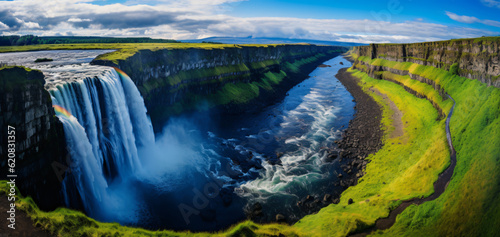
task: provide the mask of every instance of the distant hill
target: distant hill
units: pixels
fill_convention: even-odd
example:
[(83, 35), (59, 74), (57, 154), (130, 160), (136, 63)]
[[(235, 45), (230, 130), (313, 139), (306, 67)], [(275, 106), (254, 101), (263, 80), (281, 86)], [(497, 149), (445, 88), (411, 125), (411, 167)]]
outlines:
[(39, 36), (29, 35), (21, 36), (16, 35), (12, 36), (0, 36), (0, 46), (20, 46), (27, 45), (50, 44), (67, 44), (90, 43), (179, 43), (179, 41), (168, 39), (154, 39), (146, 37), (135, 37), (125, 38), (105, 37), (83, 36)]
[(275, 38), (269, 38), (261, 37), (263, 38), (255, 37), (257, 38), (249, 37), (210, 37), (208, 38), (199, 39), (181, 40), (182, 42), (191, 43), (200, 43), (204, 42), (211, 43), (239, 44), (269, 44), (292, 43), (304, 43), (320, 45), (346, 46), (348, 47), (353, 46), (357, 46), (368, 45), (366, 44), (356, 43), (333, 41), (312, 40), (306, 39), (297, 39)]

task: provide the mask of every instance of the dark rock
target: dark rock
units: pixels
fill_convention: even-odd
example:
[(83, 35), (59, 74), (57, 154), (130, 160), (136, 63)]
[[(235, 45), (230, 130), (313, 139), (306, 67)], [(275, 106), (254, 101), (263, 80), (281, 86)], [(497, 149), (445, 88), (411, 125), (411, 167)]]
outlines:
[(224, 206), (229, 206), (232, 202), (232, 193), (233, 193), (231, 189), (227, 188), (222, 188), (224, 189), (221, 189), (219, 194), (223, 202)]
[(338, 158), (339, 154), (337, 151), (333, 151), (329, 152), (327, 159), (328, 158), (330, 160), (336, 160), (334, 159)]
[(262, 206), (259, 202), (257, 202), (255, 203), (249, 207), (245, 209), (245, 211), (246, 215), (250, 218), (255, 218), (263, 215)]
[(277, 222), (285, 222), (286, 220), (285, 216), (281, 214), (277, 214), (275, 219), (276, 219)]
[(351, 197), (348, 201), (348, 205), (355, 203), (354, 202), (352, 198)]
[(2, 128), (2, 135), (0, 135), (0, 155), (1, 159), (0, 166), (0, 176), (4, 178), (7, 176), (7, 125), (15, 127), (16, 168), (15, 173), (23, 179), (17, 186), (24, 196), (31, 196), (42, 210), (52, 210), (64, 204), (61, 189), (61, 183), (67, 173), (65, 172), (69, 167), (66, 147), (66, 142), (63, 125), (55, 115), (50, 94), (43, 87), (45, 82), (43, 73), (37, 70), (27, 70), (23, 67), (14, 66), (0, 69), (0, 128)]
[(331, 195), (329, 194), (325, 194), (323, 200), (323, 202), (329, 202), (331, 199)]
[(216, 218), (216, 209), (214, 208), (205, 208), (200, 211), (200, 216), (202, 219), (202, 220), (210, 222), (215, 220)]

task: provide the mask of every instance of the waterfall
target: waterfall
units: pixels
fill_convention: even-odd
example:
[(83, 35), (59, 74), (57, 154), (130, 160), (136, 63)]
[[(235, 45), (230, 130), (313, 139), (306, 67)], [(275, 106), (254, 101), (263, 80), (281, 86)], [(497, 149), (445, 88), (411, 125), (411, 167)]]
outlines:
[(143, 99), (135, 85), (127, 75), (118, 69), (102, 67), (102, 73), (95, 77), (90, 77), (55, 86), (50, 91), (56, 113), (64, 126), (68, 149), (72, 162), (70, 171), (63, 182), (63, 191), (67, 206), (74, 207), (82, 206), (90, 216), (103, 218), (105, 210), (115, 198), (125, 198), (123, 197), (114, 197), (108, 186), (113, 182), (120, 182), (136, 175), (141, 169), (141, 163), (138, 153), (140, 147), (147, 144), (154, 144), (155, 138), (150, 120), (147, 116)]

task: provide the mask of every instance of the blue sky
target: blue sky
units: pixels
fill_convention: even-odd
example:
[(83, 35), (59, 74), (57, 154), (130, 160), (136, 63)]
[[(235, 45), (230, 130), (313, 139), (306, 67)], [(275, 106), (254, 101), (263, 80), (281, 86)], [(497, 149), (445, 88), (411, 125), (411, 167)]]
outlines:
[(446, 11), (460, 15), (473, 16), (475, 17), (500, 21), (500, 8), (489, 7), (486, 1), (464, 0), (445, 1), (427, 0), (376, 1), (370, 0), (353, 0), (349, 1), (329, 0), (310, 1), (306, 0), (253, 0), (233, 3), (233, 8), (229, 15), (245, 17), (266, 16), (294, 17), (327, 19), (331, 18), (354, 19), (369, 19), (373, 17), (372, 12), (377, 13), (390, 10), (388, 4), (395, 4), (402, 7), (401, 13), (391, 14), (391, 20), (396, 22), (411, 21), (420, 18), (429, 22), (468, 27), (474, 27), (492, 30), (493, 31), (500, 31), (499, 27), (488, 26), (478, 23), (472, 25), (465, 23), (461, 23), (451, 19), (446, 15)]
[(488, 35), (500, 35), (500, 0), (441, 1), (415, 0), (356, 0), (352, 1), (326, 0), (313, 1), (301, 0), (182, 0), (69, 0), (51, 1), (15, 0), (13, 1), (0, 1), (0, 34), (74, 35), (121, 36), (146, 36), (158, 38), (190, 39), (216, 36), (253, 37), (274, 37), (348, 41), (353, 42), (413, 42)]

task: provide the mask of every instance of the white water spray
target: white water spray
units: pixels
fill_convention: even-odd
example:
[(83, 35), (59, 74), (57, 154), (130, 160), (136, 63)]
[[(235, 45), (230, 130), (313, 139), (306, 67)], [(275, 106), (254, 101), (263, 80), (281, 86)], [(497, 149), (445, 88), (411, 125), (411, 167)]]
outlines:
[[(63, 190), (68, 207), (80, 200), (89, 215), (106, 220), (110, 213), (114, 214), (113, 220), (122, 219), (127, 222), (131, 221), (132, 213), (124, 213), (122, 217), (115, 212), (133, 211), (131, 207), (126, 205), (129, 201), (123, 199), (134, 199), (125, 195), (119, 195), (120, 192), (110, 191), (124, 185), (109, 186), (113, 183), (123, 183), (130, 177), (135, 177), (142, 172), (138, 151), (139, 147), (149, 144), (154, 144), (155, 140), (151, 123), (147, 115), (143, 100), (130, 78), (123, 73), (119, 75), (113, 68), (101, 67), (103, 73), (99, 76), (65, 84), (59, 85), (50, 91), (53, 99), (53, 104), (64, 108), (74, 116), (66, 116), (58, 112), (58, 116), (63, 123), (70, 156), (74, 161), (69, 175), (64, 180)], [(76, 185), (78, 196), (69, 189)]]

